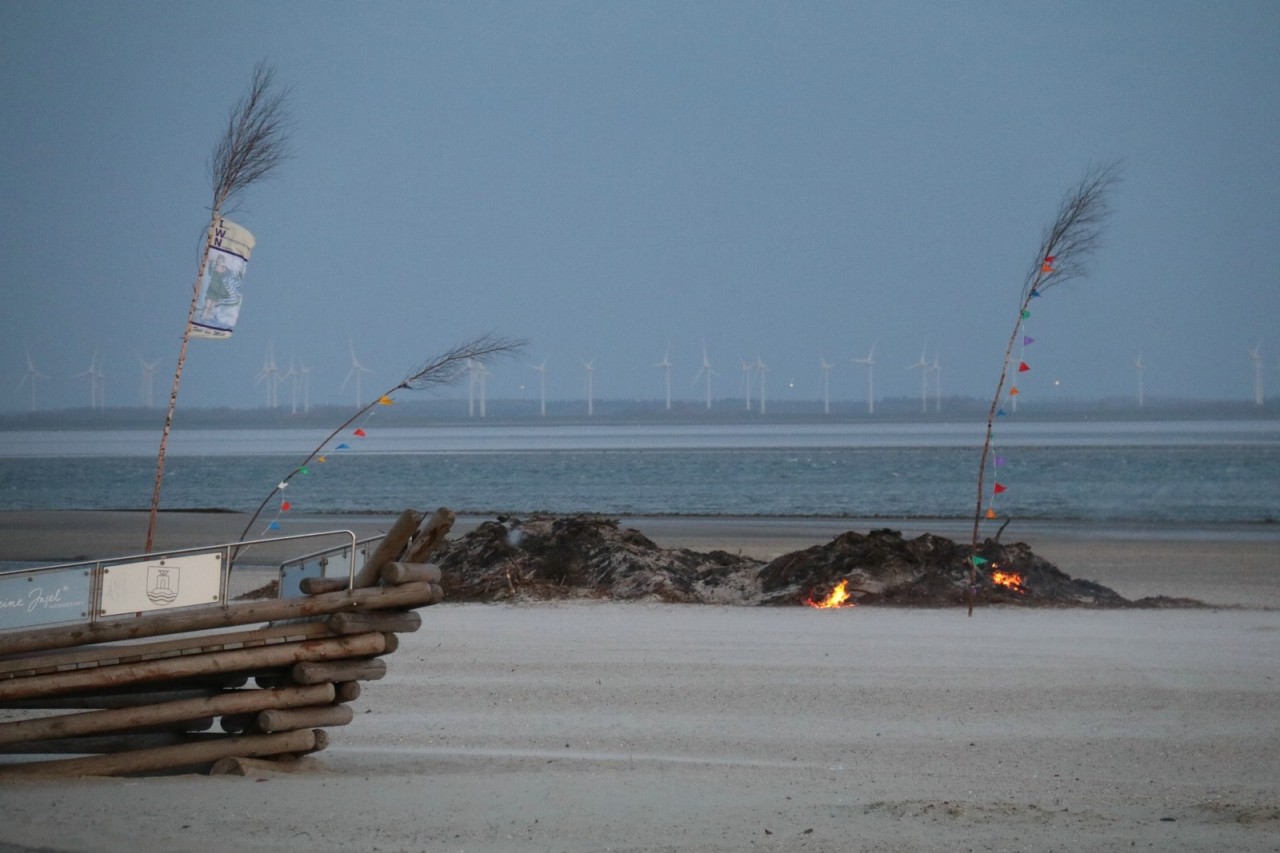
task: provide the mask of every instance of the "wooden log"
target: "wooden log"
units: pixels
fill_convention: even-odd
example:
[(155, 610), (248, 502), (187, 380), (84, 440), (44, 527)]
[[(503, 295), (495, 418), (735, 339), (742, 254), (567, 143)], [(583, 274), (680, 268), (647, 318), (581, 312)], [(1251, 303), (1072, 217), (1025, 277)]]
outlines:
[(440, 584), (430, 583), (431, 599), (428, 604), (434, 604), (443, 601), (445, 596), (443, 588)]
[(308, 752), (311, 753), (322, 751), (328, 747), (330, 743), (330, 735), (325, 729), (314, 729), (312, 731), (314, 738), (314, 744), (311, 749), (305, 751), (303, 754)]
[(404, 555), (404, 562), (413, 563), (426, 563), (433, 552), (442, 544), (453, 525), (456, 517), (452, 511), (444, 507), (440, 507), (427, 519), (423, 521)]
[(335, 702), (346, 703), (354, 701), (361, 695), (362, 688), (359, 682), (353, 681), (343, 681), (335, 684)]
[(379, 578), (381, 569), (387, 563), (397, 559), (401, 555), (422, 519), (422, 514), (412, 509), (406, 509), (400, 516), (355, 576), (354, 587), (358, 589), (373, 586)]
[(397, 634), (388, 632), (383, 634), (385, 645), (382, 654), (389, 655), (398, 650), (399, 644), (399, 638)]
[(243, 776), (270, 773), (290, 773), (307, 771), (316, 769), (320, 764), (314, 759), (305, 757), (299, 758), (288, 754), (261, 759), (257, 758), (231, 757), (220, 759), (211, 766), (209, 775), (224, 775)]
[(218, 695), (222, 690), (214, 688), (184, 690), (153, 690), (146, 692), (99, 693), (53, 697), (44, 697), (0, 703), (0, 708), (15, 709), (85, 710), (115, 708), (129, 708), (185, 699), (194, 699)]
[(328, 577), (307, 577), (298, 582), (300, 591), (307, 595), (313, 595), (348, 590), (350, 583), (350, 578)]
[(273, 734), (230, 736), (175, 745), (136, 750), (116, 754), (18, 764), (0, 765), (0, 777), (53, 776), (67, 777), (84, 776), (114, 776), (203, 766), (226, 757), (239, 756), (252, 758), (284, 753), (303, 753), (313, 751), (318, 744), (314, 731), (305, 729)]
[(244, 671), (295, 664), (301, 661), (318, 661), (380, 654), (385, 648), (385, 638), (380, 632), (338, 638), (311, 640), (301, 642), (102, 667), (89, 670), (56, 673), (0, 682), (0, 701), (104, 688), (125, 684), (157, 681), (194, 675)]
[(256, 725), (263, 732), (275, 732), (303, 728), (344, 726), (350, 724), (354, 717), (352, 709), (348, 705), (333, 704), (314, 707), (264, 710), (256, 716)]
[(431, 584), (412, 583), (393, 587), (379, 587), (297, 598), (243, 601), (221, 606), (192, 608), (185, 611), (157, 612), (141, 617), (129, 617), (82, 624), (34, 629), (0, 637), (0, 656), (41, 650), (189, 632), (346, 612), (416, 607), (433, 603)]
[(223, 693), (215, 696), (173, 701), (143, 707), (105, 710), (0, 723), (0, 745), (30, 740), (76, 737), (160, 725), (208, 717), (212, 726), (212, 717), (251, 713), (255, 715), (268, 710), (318, 705), (332, 702), (337, 694), (331, 683), (269, 690), (248, 690)]
[(415, 563), (392, 561), (381, 568), (381, 578), (384, 583), (396, 585), (411, 582), (440, 583), (442, 574), (440, 567), (434, 564), (426, 563)]
[(81, 755), (125, 752), (140, 749), (189, 743), (194, 738), (207, 736), (171, 731), (164, 732), (125, 733), (43, 741), (33, 741), (0, 746), (0, 754), (13, 755), (47, 755), (72, 754)]
[(290, 677), (297, 684), (315, 684), (324, 682), (380, 680), (386, 673), (386, 663), (382, 658), (356, 661), (310, 661), (297, 663), (291, 670)]
[(332, 633), (342, 635), (374, 631), (381, 632), (395, 632), (404, 633), (417, 631), (422, 625), (422, 616), (414, 611), (373, 611), (362, 613), (337, 613), (327, 618), (326, 625)]
[(103, 644), (64, 651), (24, 655), (19, 658), (0, 660), (0, 679), (63, 670), (84, 668), (187, 654), (200, 654), (212, 651), (253, 647), (325, 636), (331, 633), (323, 621), (305, 621), (262, 627), (242, 631), (198, 634), (162, 640), (124, 644)]

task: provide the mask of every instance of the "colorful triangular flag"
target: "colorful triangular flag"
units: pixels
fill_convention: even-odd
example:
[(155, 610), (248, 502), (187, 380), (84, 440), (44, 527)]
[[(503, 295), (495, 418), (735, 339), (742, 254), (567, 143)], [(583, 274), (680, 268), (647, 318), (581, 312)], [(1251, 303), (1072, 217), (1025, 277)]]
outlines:
[(362, 428), (358, 428), (354, 430), (353, 435), (359, 437), (365, 437), (366, 433)]
[(1006, 461), (1005, 457), (998, 455), (994, 457), (994, 467), (1000, 467), (1004, 465)]
[(994, 508), (989, 507), (986, 511), (986, 519), (995, 519), (997, 516)]
[(379, 398), (378, 403), (380, 405), (391, 405), (395, 402), (388, 395), (383, 395)]
[(280, 530), (281, 528), (277, 521), (272, 521), (268, 526), (268, 530)]
[(978, 555), (971, 555), (970, 560), (974, 566), (979, 566), (987, 564), (990, 561)]
[(341, 450), (344, 449), (349, 449), (350, 446), (346, 443), (342, 441), (335, 449)]
[(994, 484), (993, 494), (1000, 494), (1006, 491), (1008, 489), (1002, 484), (998, 482)]
[(291, 503), (288, 501), (283, 501), (281, 507), (281, 512), (288, 512), (291, 508)]
[(1020, 362), (1019, 366), (1018, 368), (1019, 372), (1025, 372), (1030, 370), (1029, 365), (1025, 362)]
[(1033, 337), (1024, 335), (1023, 340), (1023, 345), (1026, 346), (1033, 344), (1035, 339)]

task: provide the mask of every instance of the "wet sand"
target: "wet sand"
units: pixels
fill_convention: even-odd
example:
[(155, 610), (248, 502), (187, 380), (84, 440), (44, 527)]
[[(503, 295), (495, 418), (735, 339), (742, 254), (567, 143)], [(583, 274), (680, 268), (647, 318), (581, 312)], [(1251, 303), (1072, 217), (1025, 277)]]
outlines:
[[(1216, 596), (1223, 608), (1167, 611), (1027, 610), (985, 607), (968, 619), (961, 610), (860, 608), (839, 611), (593, 602), (508, 605), (442, 604), (425, 610), (422, 630), (403, 637), (384, 680), (366, 683), (352, 726), (331, 730), (332, 744), (306, 771), (223, 778), (86, 779), (69, 782), (0, 782), (0, 843), (52, 850), (164, 849), (169, 850), (597, 851), (1100, 850), (1276, 850), (1280, 813), (1280, 610), (1260, 607), (1277, 600), (1278, 544), (1268, 536), (1107, 538), (1082, 531), (1044, 531), (1025, 538), (1064, 570), (1134, 595)], [(742, 550), (757, 556), (820, 543), (858, 523), (656, 519), (633, 523), (661, 545)], [(120, 527), (120, 513), (0, 516), (0, 560), (38, 552), (64, 558), (79, 532)], [(174, 543), (201, 525), (199, 517), (168, 525)], [(50, 532), (64, 541), (19, 547)], [(134, 520), (123, 518), (123, 540), (132, 537)], [(360, 518), (375, 529), (391, 520)]]

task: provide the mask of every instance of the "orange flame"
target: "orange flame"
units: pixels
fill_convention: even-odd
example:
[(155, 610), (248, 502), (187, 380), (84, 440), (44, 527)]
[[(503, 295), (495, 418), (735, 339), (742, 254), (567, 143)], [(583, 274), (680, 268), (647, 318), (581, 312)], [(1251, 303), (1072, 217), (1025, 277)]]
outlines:
[(1017, 592), (1025, 592), (1026, 590), (1023, 584), (1023, 579), (1020, 573), (1000, 570), (992, 571), (991, 579), (994, 584), (1008, 588)]
[(826, 609), (846, 607), (852, 607), (856, 604), (850, 600), (850, 595), (847, 590), (848, 579), (841, 581), (826, 598), (820, 601), (814, 601), (811, 597), (804, 602), (811, 607), (821, 609)]

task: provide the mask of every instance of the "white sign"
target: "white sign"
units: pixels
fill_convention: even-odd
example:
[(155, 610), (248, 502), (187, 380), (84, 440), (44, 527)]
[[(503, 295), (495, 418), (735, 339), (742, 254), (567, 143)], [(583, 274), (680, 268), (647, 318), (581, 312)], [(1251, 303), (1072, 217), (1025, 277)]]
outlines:
[(160, 558), (149, 561), (109, 566), (103, 570), (100, 615), (111, 616), (216, 603), (220, 601), (223, 559), (221, 552), (180, 557), (176, 559)]

